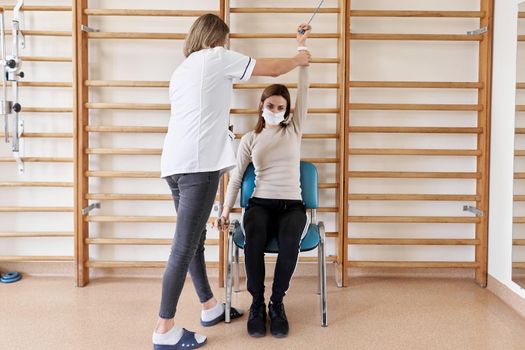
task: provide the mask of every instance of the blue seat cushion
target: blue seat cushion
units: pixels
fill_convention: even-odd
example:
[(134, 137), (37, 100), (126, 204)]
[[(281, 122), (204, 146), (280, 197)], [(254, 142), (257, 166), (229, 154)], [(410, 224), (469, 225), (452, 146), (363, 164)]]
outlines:
[[(310, 224), (307, 232), (305, 236), (301, 241), (300, 246), (300, 251), (302, 252), (309, 251), (315, 249), (319, 245), (320, 239), (320, 234), (318, 225)], [(240, 224), (237, 224), (233, 235), (233, 239), (236, 246), (244, 250), (245, 242), (245, 237), (244, 233)], [(269, 239), (266, 245), (265, 252), (270, 253), (278, 253), (279, 251), (277, 237), (273, 236), (269, 238)]]

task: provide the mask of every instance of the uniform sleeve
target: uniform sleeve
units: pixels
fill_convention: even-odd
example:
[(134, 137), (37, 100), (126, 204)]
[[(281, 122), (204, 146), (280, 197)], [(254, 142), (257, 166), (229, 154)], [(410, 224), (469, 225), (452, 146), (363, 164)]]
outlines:
[(292, 119), (292, 123), (297, 131), (302, 133), (302, 129), (307, 116), (308, 104), (309, 77), (309, 72), (308, 67), (299, 67), (299, 77), (295, 107)]
[(224, 72), (227, 77), (238, 80), (243, 81), (248, 81), (251, 76), (256, 63), (256, 60), (248, 56), (246, 56), (237, 52), (225, 49), (222, 56), (223, 66)]
[(241, 140), (238, 148), (236, 162), (236, 166), (231, 172), (228, 186), (225, 201), (225, 205), (231, 208), (235, 205), (235, 202), (240, 188), (242, 183), (242, 179), (245, 171), (248, 166), (252, 161), (251, 153), (251, 137), (245, 135)]

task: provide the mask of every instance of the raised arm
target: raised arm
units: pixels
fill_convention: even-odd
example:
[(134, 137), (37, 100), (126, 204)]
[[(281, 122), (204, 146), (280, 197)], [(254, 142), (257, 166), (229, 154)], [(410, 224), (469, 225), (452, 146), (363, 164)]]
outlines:
[[(301, 132), (307, 116), (308, 104), (309, 73), (309, 67), (299, 67), (299, 76), (296, 101), (293, 116), (291, 122), (297, 131)], [(297, 40), (299, 45), (298, 49), (307, 52), (306, 41), (311, 31), (311, 26), (302, 23), (298, 28)], [(300, 29), (304, 29), (304, 34), (300, 34)]]
[(309, 67), (300, 67), (299, 72), (299, 78), (297, 90), (297, 94), (294, 111), (291, 122), (296, 129), (301, 132), (308, 113), (308, 99), (309, 77)]

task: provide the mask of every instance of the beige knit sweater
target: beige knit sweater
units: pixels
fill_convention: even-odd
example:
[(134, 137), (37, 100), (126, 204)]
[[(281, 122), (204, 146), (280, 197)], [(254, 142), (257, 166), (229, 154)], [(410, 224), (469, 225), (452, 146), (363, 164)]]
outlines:
[(299, 67), (299, 78), (295, 108), (286, 127), (270, 128), (265, 128), (257, 135), (253, 130), (242, 137), (237, 153), (236, 168), (232, 170), (226, 194), (225, 205), (231, 208), (235, 203), (242, 181), (243, 174), (251, 161), (255, 165), (256, 185), (253, 197), (275, 199), (301, 200), (300, 177), (300, 154), (302, 130), (307, 114), (307, 99), (309, 82), (308, 73), (308, 67)]

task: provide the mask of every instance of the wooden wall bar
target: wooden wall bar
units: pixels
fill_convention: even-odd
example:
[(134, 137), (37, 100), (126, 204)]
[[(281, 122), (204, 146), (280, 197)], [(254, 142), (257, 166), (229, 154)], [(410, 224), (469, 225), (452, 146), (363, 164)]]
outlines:
[[(456, 202), (460, 212), (462, 204), (469, 204), (482, 210), (484, 215), (480, 217), (460, 213), (456, 216), (441, 214), (436, 210), (435, 216), (423, 216), (417, 214), (400, 216), (382, 215), (380, 211), (388, 209), (380, 207), (369, 215), (348, 215), (345, 219), (346, 236), (348, 247), (365, 246), (419, 247), (428, 246), (471, 246), (475, 248), (474, 261), (435, 261), (435, 258), (422, 261), (398, 261), (357, 260), (350, 255), (346, 262), (346, 268), (463, 268), (474, 269), (476, 282), (482, 286), (486, 286), (487, 270), (487, 239), (490, 109), (492, 26), (493, 2), (489, 0), (480, 0), (480, 11), (434, 11), (354, 10), (350, 4), (348, 10), (347, 78), (348, 99), (346, 125), (349, 139), (365, 134), (375, 137), (396, 135), (400, 137), (404, 135), (420, 136), (422, 141), (428, 135), (456, 135), (464, 137), (477, 137), (476, 149), (436, 148), (401, 148), (395, 147), (367, 148), (353, 145), (346, 148), (345, 160), (348, 160), (347, 179), (350, 185), (356, 180), (383, 181), (390, 179), (412, 179), (416, 181), (434, 179), (448, 181), (469, 179), (475, 183), (476, 192), (465, 194), (452, 193), (442, 194), (430, 186), (425, 193), (410, 193), (388, 188), (390, 182), (384, 182), (382, 193), (355, 192), (345, 187), (345, 212), (352, 211), (356, 204), (366, 201), (386, 203), (390, 201), (414, 202)], [(413, 77), (404, 81), (359, 81), (353, 79), (353, 70), (360, 70), (359, 65), (348, 62), (352, 59), (350, 48), (355, 48), (354, 43), (365, 40), (371, 42), (401, 41), (401, 45), (421, 41), (434, 43), (445, 42), (477, 42), (479, 70), (477, 81), (413, 81)], [(380, 21), (384, 18), (472, 19), (479, 19), (479, 28), (487, 27), (488, 32), (476, 34), (458, 33), (451, 34), (407, 33), (363, 33), (350, 31), (350, 24), (365, 18)], [(407, 104), (395, 103), (361, 103), (352, 97), (354, 89), (419, 89), (430, 92), (436, 89), (461, 89), (478, 91), (477, 103), (431, 104), (427, 103)], [(359, 111), (414, 111), (438, 113), (455, 113), (470, 112), (477, 115), (477, 125), (454, 127), (443, 125), (424, 126), (355, 125), (354, 116)], [(357, 158), (366, 159), (372, 164), (372, 159), (379, 156), (383, 158), (392, 157), (409, 157), (415, 161), (429, 156), (444, 159), (465, 158), (476, 159), (476, 171), (470, 172), (447, 171), (443, 172), (415, 171), (381, 171), (351, 170)], [(392, 225), (401, 224), (419, 225), (421, 232), (415, 237), (405, 238), (368, 235), (364, 239), (354, 225), (375, 224), (380, 223)], [(453, 223), (475, 224), (475, 237), (467, 239), (461, 238), (429, 238), (431, 227), (436, 224), (448, 225)]]
[[(66, 181), (62, 178), (50, 179), (47, 172), (66, 167), (73, 169), (75, 160), (72, 146), (68, 156), (58, 155), (48, 151), (46, 155), (38, 155), (32, 154), (42, 141), (67, 141), (74, 145), (74, 132), (52, 131), (48, 129), (44, 131), (23, 131), (20, 139), (31, 146), (23, 152), (22, 158), (26, 173), (13, 177), (10, 173), (16, 173), (17, 166), (15, 159), (11, 154), (9, 144), (3, 146), (10, 151), (0, 158), (0, 162), (6, 169), (0, 176), (0, 191), (8, 191), (14, 195), (5, 196), (9, 203), (0, 207), (0, 246), (3, 239), (23, 239), (23, 244), (37, 246), (58, 240), (73, 240), (75, 235), (74, 226), (67, 230), (52, 229), (57, 220), (69, 220), (73, 223), (74, 211), (74, 203), (73, 199), (74, 185), (73, 180)], [(57, 90), (74, 91), (74, 75), (72, 69), (69, 81), (36, 81), (34, 77), (36, 69), (62, 68), (72, 66), (72, 57), (49, 56), (45, 57), (32, 55), (32, 50), (41, 37), (47, 37), (59, 40), (73, 40), (71, 31), (41, 30), (32, 28), (22, 31), (26, 37), (27, 47), (20, 50), (22, 62), (28, 62), (21, 67), (26, 76), (19, 82), (22, 110), (20, 117), (25, 123), (24, 130), (36, 130), (32, 122), (41, 117), (49, 117), (66, 118), (65, 124), (69, 123), (74, 124), (72, 101), (65, 101), (62, 107), (40, 105), (26, 98), (23, 93), (25, 89), (31, 89), (35, 100), (42, 100), (41, 97), (52, 94)], [(55, 252), (51, 248), (47, 255), (35, 254), (17, 254), (0, 256), (0, 262), (32, 263), (43, 262), (74, 263), (74, 253), (66, 254)], [(23, 6), (26, 18), (36, 16), (41, 12), (70, 15), (74, 18), (71, 6)], [(56, 190), (62, 193), (71, 193), (71, 204), (66, 206), (52, 204), (56, 201), (51, 198), (45, 202), (50, 204), (32, 204), (35, 198), (44, 196), (51, 190)], [(11, 37), (10, 22), (13, 6), (3, 6), (6, 16), (6, 35)], [(19, 220), (25, 229), (16, 231), (9, 227), (12, 220)], [(43, 171), (29, 180), (25, 174), (38, 172)], [(34, 198), (26, 198), (29, 190), (34, 194)], [(5, 135), (2, 129), (0, 136), (3, 140)], [(10, 123), (14, 120), (10, 116)]]

